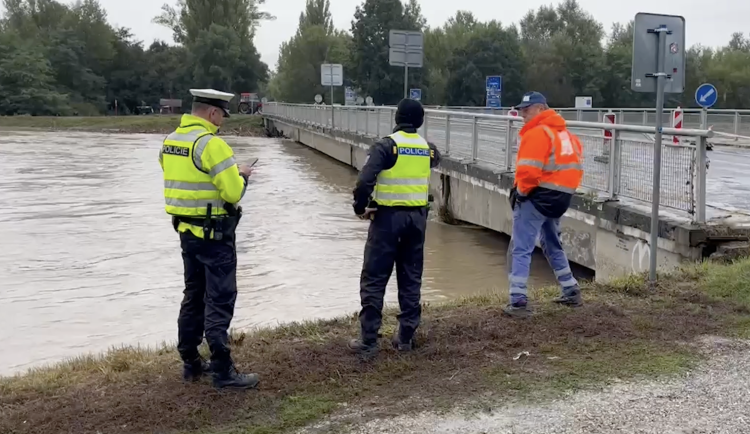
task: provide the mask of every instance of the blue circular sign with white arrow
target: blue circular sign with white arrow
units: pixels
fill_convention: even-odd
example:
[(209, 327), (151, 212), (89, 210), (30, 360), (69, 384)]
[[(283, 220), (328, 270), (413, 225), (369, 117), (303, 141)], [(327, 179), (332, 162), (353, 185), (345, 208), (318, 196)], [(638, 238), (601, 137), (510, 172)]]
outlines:
[(716, 104), (718, 98), (718, 94), (717, 89), (713, 85), (708, 83), (704, 83), (699, 86), (696, 91), (695, 96), (696, 103), (700, 106), (704, 108), (709, 108)]

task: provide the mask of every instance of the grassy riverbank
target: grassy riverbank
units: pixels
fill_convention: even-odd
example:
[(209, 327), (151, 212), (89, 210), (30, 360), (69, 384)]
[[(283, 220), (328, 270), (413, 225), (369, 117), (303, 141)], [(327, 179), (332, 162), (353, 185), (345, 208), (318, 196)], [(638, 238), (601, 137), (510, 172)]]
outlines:
[[(357, 333), (356, 315), (235, 335), (233, 342), (234, 355), (241, 370), (259, 372), (262, 382), (258, 392), (216, 392), (207, 381), (190, 385), (181, 384), (178, 356), (171, 346), (156, 350), (120, 349), (99, 357), (87, 357), (0, 381), (0, 433), (141, 433), (150, 432), (271, 434), (285, 432), (334, 414), (342, 421), (428, 409), (447, 409), (458, 404), (494, 406), (510, 399), (543, 399), (565, 391), (598, 386), (614, 380), (672, 374), (691, 368), (702, 357), (695, 340), (701, 335), (750, 336), (750, 259), (729, 265), (705, 264), (690, 266), (668, 276), (660, 276), (660, 286), (652, 293), (639, 275), (606, 285), (592, 284), (585, 285), (586, 306), (573, 310), (549, 304), (557, 289), (549, 288), (533, 291), (536, 313), (531, 320), (511, 320), (501, 316), (504, 294), (488, 294), (442, 305), (426, 306), (419, 338), (421, 346), (414, 354), (400, 355), (385, 346), (376, 360), (366, 363), (345, 351), (345, 342)], [(396, 327), (392, 310), (382, 332), (387, 339)]]
[[(179, 125), (180, 115), (148, 115), (146, 116), (110, 116), (88, 117), (56, 117), (22, 116), (0, 117), (0, 128), (11, 129), (35, 129), (42, 130), (98, 132), (113, 133), (143, 133), (166, 134), (170, 133)], [(225, 135), (258, 136), (264, 135), (262, 117), (253, 115), (235, 115), (226, 120), (219, 133)]]

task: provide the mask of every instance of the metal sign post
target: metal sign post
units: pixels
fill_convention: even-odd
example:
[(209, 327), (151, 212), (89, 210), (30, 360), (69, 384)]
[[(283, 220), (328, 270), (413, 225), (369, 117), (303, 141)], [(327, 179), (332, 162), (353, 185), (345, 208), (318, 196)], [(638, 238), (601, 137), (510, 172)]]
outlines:
[(681, 93), (684, 89), (685, 56), (684, 51), (684, 17), (678, 16), (639, 13), (635, 16), (631, 89), (637, 92), (656, 93), (656, 116), (653, 173), (652, 212), (651, 218), (649, 279), (653, 284), (656, 280), (658, 245), (661, 171), (664, 100), (664, 92)]
[[(702, 138), (696, 139), (697, 165), (696, 199), (696, 220), (701, 223), (705, 222), (706, 185), (706, 181), (708, 165), (706, 153), (706, 140)], [(695, 94), (695, 99), (697, 104), (702, 107), (701, 114), (701, 129), (708, 129), (708, 115), (707, 110), (714, 105), (715, 105), (718, 99), (718, 92), (715, 86), (708, 83), (704, 83), (697, 88)]]
[(389, 34), (389, 64), (393, 66), (404, 66), (404, 98), (409, 98), (408, 73), (409, 67), (415, 68), (419, 68), (423, 67), (423, 33), (419, 31), (391, 30)]
[(331, 128), (335, 128), (334, 119), (334, 87), (343, 85), (343, 64), (321, 64), (321, 86), (330, 86), (331, 98), (330, 104), (331, 106)]

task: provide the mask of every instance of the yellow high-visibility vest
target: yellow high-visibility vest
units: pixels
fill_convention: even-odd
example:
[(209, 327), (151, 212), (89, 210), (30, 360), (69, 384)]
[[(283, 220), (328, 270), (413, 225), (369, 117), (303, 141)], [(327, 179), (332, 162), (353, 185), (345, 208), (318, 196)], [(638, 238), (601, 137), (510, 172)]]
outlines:
[(391, 206), (419, 207), (428, 205), (431, 153), (430, 149), (425, 139), (418, 134), (399, 131), (388, 136), (397, 144), (393, 151), (398, 155), (397, 161), (393, 168), (381, 172), (378, 176), (374, 192), (374, 199), (378, 205)]
[[(163, 169), (164, 185), (165, 211), (174, 216), (192, 218), (204, 218), (207, 214), (207, 205), (211, 203), (211, 216), (225, 216), (227, 212), (224, 207), (225, 203), (237, 204), (244, 194), (245, 182), (239, 174), (231, 147), (223, 140), (215, 135), (217, 127), (202, 118), (187, 114), (182, 117), (180, 126), (164, 140), (159, 156), (159, 161)], [(181, 222), (177, 231), (182, 232), (189, 230), (202, 239), (203, 231), (202, 227)]]

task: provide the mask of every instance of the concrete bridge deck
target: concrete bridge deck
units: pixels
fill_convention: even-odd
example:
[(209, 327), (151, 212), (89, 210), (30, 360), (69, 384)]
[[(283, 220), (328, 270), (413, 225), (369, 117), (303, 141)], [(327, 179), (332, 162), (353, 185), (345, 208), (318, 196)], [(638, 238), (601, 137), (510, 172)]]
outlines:
[[(591, 128), (583, 128), (576, 132), (582, 136), (586, 150), (586, 191), (576, 196), (572, 207), (563, 219), (563, 238), (566, 250), (572, 261), (595, 270), (598, 280), (647, 269), (650, 250), (648, 243), (650, 229), (651, 153), (654, 145), (637, 133), (618, 132), (615, 142), (606, 141)], [(453, 218), (510, 234), (512, 220), (507, 198), (513, 181), (512, 165), (519, 126), (501, 120), (472, 118), (467, 126), (455, 121), (450, 114), (430, 112), (426, 124), (420, 131), (447, 154), (442, 165), (433, 172), (431, 187), (437, 206)], [(750, 228), (748, 214), (740, 209), (715, 213), (707, 223), (695, 223), (697, 169), (696, 146), (688, 144), (668, 145), (663, 150), (662, 193), (666, 206), (660, 215), (658, 253), (660, 268), (670, 268), (685, 260), (696, 260), (710, 254), (729, 242), (747, 239)], [(279, 133), (358, 169), (364, 164), (367, 150), (373, 141), (391, 131), (392, 121), (376, 110), (337, 111), (331, 123), (329, 112), (308, 106), (275, 106), (266, 104), (264, 116), (269, 133)], [(710, 172), (716, 171), (718, 177), (726, 177), (742, 171), (743, 163), (736, 157), (744, 150), (715, 150)], [(725, 187), (712, 186), (708, 190), (715, 200), (737, 204)], [(717, 163), (726, 166), (726, 170), (716, 169)]]

